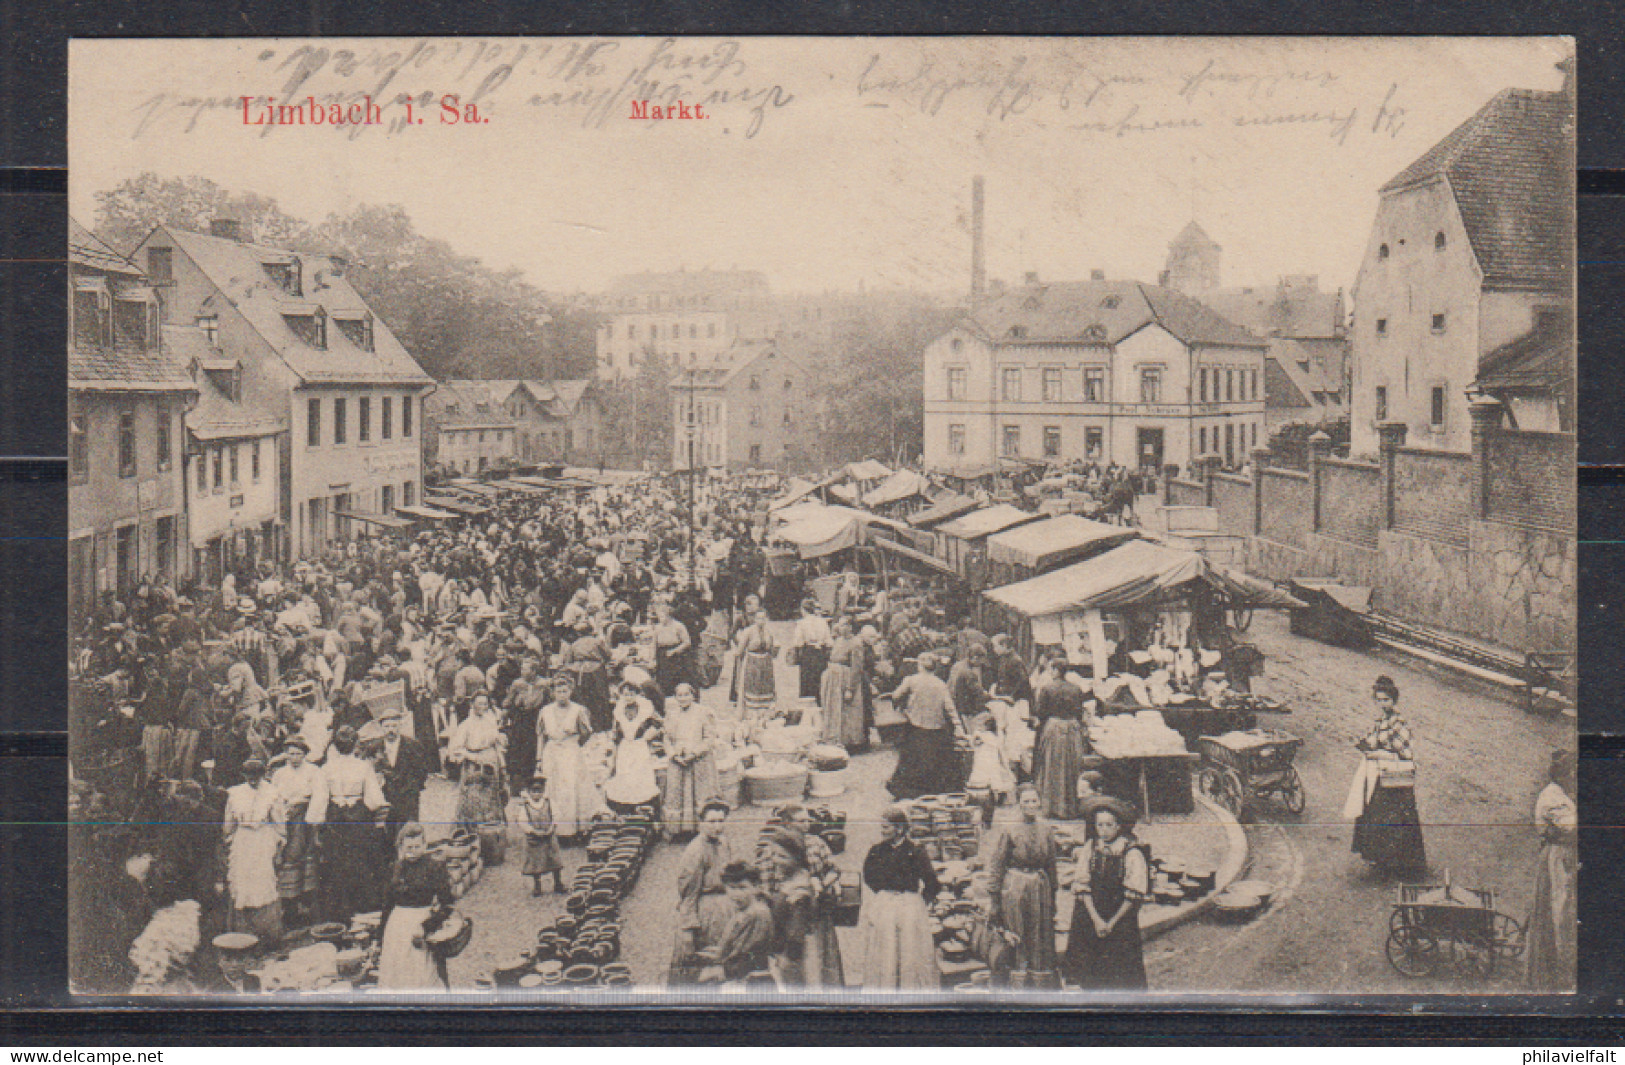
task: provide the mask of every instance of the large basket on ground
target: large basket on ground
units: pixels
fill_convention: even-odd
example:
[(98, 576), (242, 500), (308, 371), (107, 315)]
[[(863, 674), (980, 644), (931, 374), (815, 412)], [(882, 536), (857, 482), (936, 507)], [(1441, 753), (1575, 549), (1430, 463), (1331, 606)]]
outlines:
[(1489, 889), (1455, 887), (1448, 884), (1399, 885), (1385, 948), (1391, 965), (1404, 976), (1430, 976), (1449, 970), (1465, 979), (1488, 979), (1499, 962), (1520, 957), (1524, 949), (1524, 928), (1518, 920), (1498, 910), (1496, 893)]
[(1301, 814), (1306, 804), (1306, 792), (1294, 763), (1302, 739), (1280, 730), (1253, 729), (1197, 738), (1197, 749), (1202, 761), (1197, 783), (1204, 794), (1239, 818), (1257, 801), (1275, 800), (1292, 814)]

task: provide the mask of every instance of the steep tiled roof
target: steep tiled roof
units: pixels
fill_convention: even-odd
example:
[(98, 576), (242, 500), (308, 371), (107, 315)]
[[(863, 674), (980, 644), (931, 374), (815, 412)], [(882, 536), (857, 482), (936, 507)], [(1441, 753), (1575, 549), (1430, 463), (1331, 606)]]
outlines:
[(1487, 286), (1568, 290), (1573, 249), (1574, 157), (1573, 106), (1567, 93), (1507, 88), (1382, 187), (1385, 196), (1442, 176), (1448, 179)]
[(1566, 308), (1540, 311), (1535, 325), (1530, 331), (1487, 354), (1480, 362), (1477, 387), (1487, 392), (1506, 391), (1565, 391), (1574, 377), (1575, 339), (1573, 315)]
[(1010, 290), (981, 304), (966, 323), (998, 343), (1068, 342), (1113, 345), (1150, 324), (1159, 324), (1185, 343), (1264, 347), (1264, 341), (1194, 300), (1172, 290), (1130, 281), (1091, 281), (1032, 285)]
[(1266, 400), (1268, 408), (1285, 409), (1310, 408), (1313, 404), (1295, 378), (1278, 357), (1266, 357), (1264, 378)]
[(1331, 337), (1340, 335), (1342, 330), (1340, 294), (1306, 286), (1278, 285), (1271, 287), (1221, 289), (1200, 293), (1199, 300), (1226, 319), (1262, 336), (1273, 334), (1288, 337)]
[(513, 389), (491, 388), (506, 382), (461, 379), (440, 382), (438, 387), (427, 400), (431, 410), (435, 411), (442, 427), (478, 428), (483, 427), (510, 427), (518, 424), (502, 405)]
[(71, 217), (69, 223), (69, 258), (71, 263), (99, 271), (133, 275), (140, 275), (144, 272), (129, 259), (117, 252)]
[[(255, 410), (234, 401), (212, 381), (208, 373), (199, 370), (193, 379), (199, 392), (197, 405), (186, 413), (186, 428), (201, 440), (243, 438), (271, 435), (281, 430), (281, 421), (271, 414)], [(218, 349), (211, 346), (204, 332), (198, 327), (165, 325), (163, 331), (165, 347), (188, 370), (196, 363), (203, 365), (234, 361), (222, 357)]]
[[(116, 335), (112, 346), (85, 342), (80, 336), (70, 334), (68, 348), (68, 379), (71, 390), (122, 391), (192, 391), (194, 386), (184, 361), (161, 344), (143, 351), (136, 346), (141, 340)], [(144, 275), (132, 261), (116, 252), (82, 226), (70, 219), (69, 258), (73, 272), (77, 277), (104, 278), (110, 273), (124, 283), (145, 281)]]
[(333, 261), (322, 255), (299, 253), (302, 296), (294, 297), (284, 292), (265, 272), (266, 263), (292, 263), (294, 254), (281, 249), (166, 227), (161, 230), (189, 257), (295, 373), (308, 382), (411, 385), (426, 385), (432, 382), (381, 319), (373, 320), (373, 352), (354, 344), (334, 322), (329, 323), (326, 349), (319, 349), (299, 338), (283, 315), (308, 311), (311, 305), (320, 305), (328, 315), (367, 307), (347, 278), (336, 275)]

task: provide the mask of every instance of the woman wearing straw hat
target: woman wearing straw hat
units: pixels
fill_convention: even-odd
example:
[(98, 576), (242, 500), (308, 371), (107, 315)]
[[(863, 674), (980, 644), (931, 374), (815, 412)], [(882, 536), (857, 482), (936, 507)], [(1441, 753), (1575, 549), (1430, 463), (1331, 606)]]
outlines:
[(1084, 990), (1146, 990), (1147, 984), (1139, 919), (1140, 906), (1149, 895), (1149, 865), (1142, 845), (1132, 833), (1139, 816), (1131, 806), (1107, 795), (1090, 798), (1085, 805), (1088, 840), (1079, 857), (1072, 920), (1062, 967), (1068, 978)]
[(319, 768), (306, 760), (310, 747), (304, 738), (296, 735), (285, 741), (282, 757), (286, 760), (273, 774), (271, 785), (285, 812), (285, 838), (277, 868), (278, 894), (282, 901), (284, 924), (295, 925), (301, 920), (312, 916), (312, 907), (318, 887), (318, 859), (316, 847), (316, 826), (324, 823), (328, 801), (325, 776)]

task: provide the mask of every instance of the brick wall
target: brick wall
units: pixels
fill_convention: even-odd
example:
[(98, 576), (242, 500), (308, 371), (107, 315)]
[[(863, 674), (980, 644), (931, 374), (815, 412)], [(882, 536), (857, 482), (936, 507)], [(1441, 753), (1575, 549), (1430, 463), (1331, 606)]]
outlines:
[(1402, 448), (1396, 451), (1394, 482), (1395, 515), (1394, 528), (1408, 534), (1464, 548), (1468, 541), (1468, 521), (1472, 515), (1474, 470), (1471, 455)]
[(1575, 438), (1569, 434), (1493, 431), (1486, 437), (1485, 446), (1489, 477), (1488, 519), (1529, 527), (1571, 533), (1575, 528)]
[(1319, 531), (1322, 535), (1373, 549), (1378, 546), (1378, 532), (1382, 523), (1381, 472), (1379, 466), (1324, 459), (1321, 465), (1321, 527)]
[(1234, 535), (1250, 535), (1253, 530), (1253, 486), (1251, 480), (1230, 474), (1214, 473), (1213, 504), (1218, 513), (1219, 529)]
[(1206, 489), (1202, 483), (1173, 479), (1169, 485), (1169, 504), (1176, 506), (1206, 506)]
[[(1303, 548), (1312, 529), (1312, 488), (1308, 474), (1296, 471), (1267, 468), (1259, 472), (1262, 496), (1261, 519), (1261, 535), (1277, 543)], [(1231, 531), (1231, 526), (1221, 524), (1225, 531)]]

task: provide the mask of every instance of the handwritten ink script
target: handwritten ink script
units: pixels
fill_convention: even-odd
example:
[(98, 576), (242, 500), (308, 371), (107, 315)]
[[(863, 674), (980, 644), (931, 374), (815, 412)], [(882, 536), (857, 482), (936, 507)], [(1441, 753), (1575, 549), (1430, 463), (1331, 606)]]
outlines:
[(1022, 56), (996, 64), (970, 64), (915, 50), (901, 56), (878, 50), (870, 55), (853, 84), (857, 95), (872, 107), (907, 107), (929, 116), (962, 117), (966, 112), (1001, 121), (1017, 119), (1061, 125), (1079, 132), (1120, 137), (1223, 126), (1244, 127), (1297, 126), (1323, 128), (1330, 141), (1343, 146), (1357, 133), (1396, 137), (1405, 124), (1402, 85), (1390, 81), (1381, 96), (1362, 101), (1333, 70), (1252, 70), (1205, 59), (1186, 66), (1170, 65), (1160, 72), (1103, 71), (1048, 55), (1039, 63)]
[[(750, 41), (649, 39), (587, 41), (517, 41), (419, 40), (403, 46), (328, 47), (314, 42), (266, 47), (255, 56), (248, 84), (223, 86), (220, 96), (160, 92), (145, 97), (135, 106), (134, 137), (178, 130), (191, 133), (214, 112), (262, 114), (265, 107), (299, 104), (347, 114), (354, 105), (377, 106), (382, 120), (335, 125), (345, 136), (397, 135), (447, 124), (420, 121), (425, 113), (442, 112), (449, 97), (459, 109), (475, 108), (482, 119), (449, 124), (483, 126), (526, 111), (561, 115), (590, 130), (645, 115), (687, 114), (698, 108), (727, 132), (754, 139), (776, 114), (794, 105), (797, 95), (749, 59)], [(287, 127), (279, 123), (262, 123), (253, 131), (265, 137)]]

